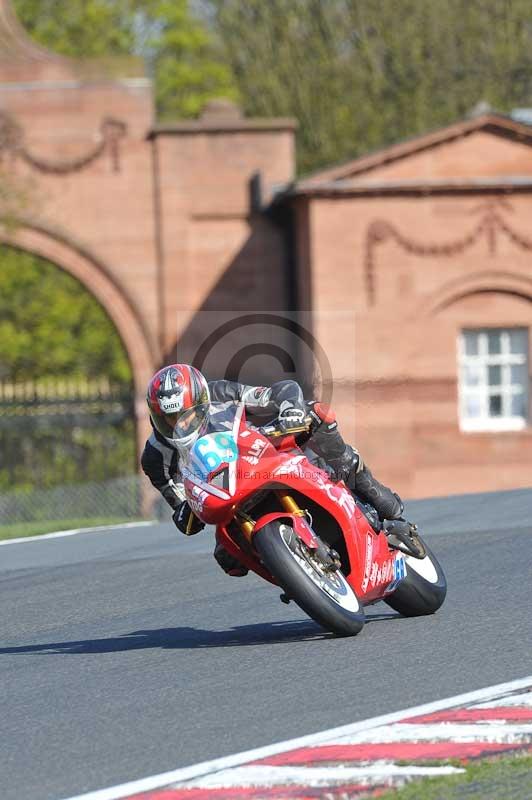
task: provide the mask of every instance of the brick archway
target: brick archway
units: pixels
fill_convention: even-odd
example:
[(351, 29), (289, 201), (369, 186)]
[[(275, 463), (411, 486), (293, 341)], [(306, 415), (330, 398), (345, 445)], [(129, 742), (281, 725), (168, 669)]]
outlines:
[[(235, 309), (235, 294), (258, 296), (262, 310), (284, 310), (287, 297), (285, 224), (262, 213), (273, 198), (274, 189), (293, 180), (295, 122), (289, 119), (249, 119), (232, 103), (212, 101), (198, 119), (155, 125), (152, 83), (138, 58), (78, 60), (60, 56), (35, 45), (18, 23), (10, 0), (0, 0), (0, 158), (14, 191), (0, 198), (0, 218), (19, 217), (17, 232), (0, 234), (0, 240), (46, 258), (78, 279), (105, 309), (122, 339), (130, 361), (135, 384), (138, 446), (151, 430), (144, 395), (147, 382), (175, 341), (192, 332), (182, 324), (207, 308), (212, 294), (215, 308)], [(188, 278), (200, 270), (202, 282)]]
[(158, 365), (157, 349), (143, 323), (140, 313), (128, 295), (125, 287), (120, 286), (104, 263), (83, 244), (60, 232), (37, 223), (22, 220), (14, 233), (0, 232), (0, 242), (16, 249), (23, 250), (45, 259), (76, 278), (100, 304), (113, 323), (124, 345), (131, 366), (135, 395), (135, 411), (137, 434), (137, 448), (141, 448), (149, 431), (145, 408), (145, 392), (148, 381)]

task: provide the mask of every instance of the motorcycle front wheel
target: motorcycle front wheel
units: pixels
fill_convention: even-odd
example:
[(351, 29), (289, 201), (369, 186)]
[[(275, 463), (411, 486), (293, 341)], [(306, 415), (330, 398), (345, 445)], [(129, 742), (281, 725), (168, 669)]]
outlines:
[(418, 559), (412, 556), (405, 556), (406, 574), (393, 593), (385, 597), (385, 602), (395, 610), (407, 617), (426, 615), (436, 612), (444, 602), (447, 590), (447, 584), (443, 569), (429, 547), (423, 542), (427, 555), (422, 559)]
[(263, 563), (290, 599), (295, 601), (300, 608), (325, 629), (341, 636), (356, 635), (362, 629), (365, 619), (363, 610), (355, 593), (347, 582), (341, 570), (328, 571), (315, 554), (298, 537), (291, 526), (279, 521), (273, 521), (262, 528), (254, 535), (253, 543)]

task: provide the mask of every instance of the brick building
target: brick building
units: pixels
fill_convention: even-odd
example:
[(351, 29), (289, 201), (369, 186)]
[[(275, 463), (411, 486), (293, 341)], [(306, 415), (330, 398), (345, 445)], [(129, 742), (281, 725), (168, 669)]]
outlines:
[(312, 348), (318, 358), (322, 391), (337, 407), (346, 437), (356, 442), (377, 474), (408, 497), (528, 485), (532, 482), (529, 417), (529, 334), (532, 294), (530, 213), (532, 209), (532, 127), (488, 113), (294, 183), (294, 121), (244, 119), (237, 108), (223, 101), (210, 103), (199, 120), (166, 125), (154, 125), (151, 86), (136, 63), (82, 64), (51, 54), (30, 42), (18, 25), (7, 0), (0, 0), (0, 155), (10, 178), (32, 188), (16, 229), (1, 232), (0, 240), (41, 255), (78, 278), (109, 312), (126, 346), (135, 379), (139, 444), (148, 430), (143, 393), (149, 375), (166, 360), (194, 360), (211, 375), (224, 373), (250, 380), (271, 380), (276, 374), (310, 376)]
[(328, 352), (335, 352), (335, 340), (345, 343), (333, 366), (345, 428), (349, 429), (351, 397), (356, 411), (350, 432), (376, 471), (410, 497), (524, 486), (532, 484), (529, 383), (532, 265), (532, 128), (500, 115), (485, 114), (297, 182), (290, 202), (295, 205), (301, 287), (312, 287), (301, 300), (313, 308), (315, 335)]

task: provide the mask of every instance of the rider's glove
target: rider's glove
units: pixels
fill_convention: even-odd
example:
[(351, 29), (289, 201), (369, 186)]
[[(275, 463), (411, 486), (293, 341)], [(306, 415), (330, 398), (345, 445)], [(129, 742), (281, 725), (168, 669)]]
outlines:
[(327, 406), (317, 401), (313, 401), (307, 405), (309, 405), (309, 415), (312, 420), (311, 425), (311, 429), (313, 433), (323, 426), (325, 430), (332, 431), (337, 429), (337, 423), (335, 413)]
[(200, 532), (205, 526), (205, 525), (192, 511), (187, 501), (183, 501), (175, 510), (172, 516), (174, 523), (179, 530), (186, 535), (193, 535)]
[(278, 416), (278, 423), (281, 431), (285, 432), (291, 429), (300, 427), (304, 424), (305, 418), (305, 412), (304, 410), (293, 405), (289, 401), (285, 401), (281, 404)]

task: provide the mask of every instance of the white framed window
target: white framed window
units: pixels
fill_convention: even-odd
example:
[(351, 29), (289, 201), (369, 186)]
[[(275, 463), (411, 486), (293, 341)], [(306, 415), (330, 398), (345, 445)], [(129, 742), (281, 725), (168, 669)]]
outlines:
[(528, 426), (529, 411), (528, 329), (523, 328), (464, 329), (459, 336), (458, 349), (459, 371), (459, 408), (460, 428), (465, 431), (518, 430)]

